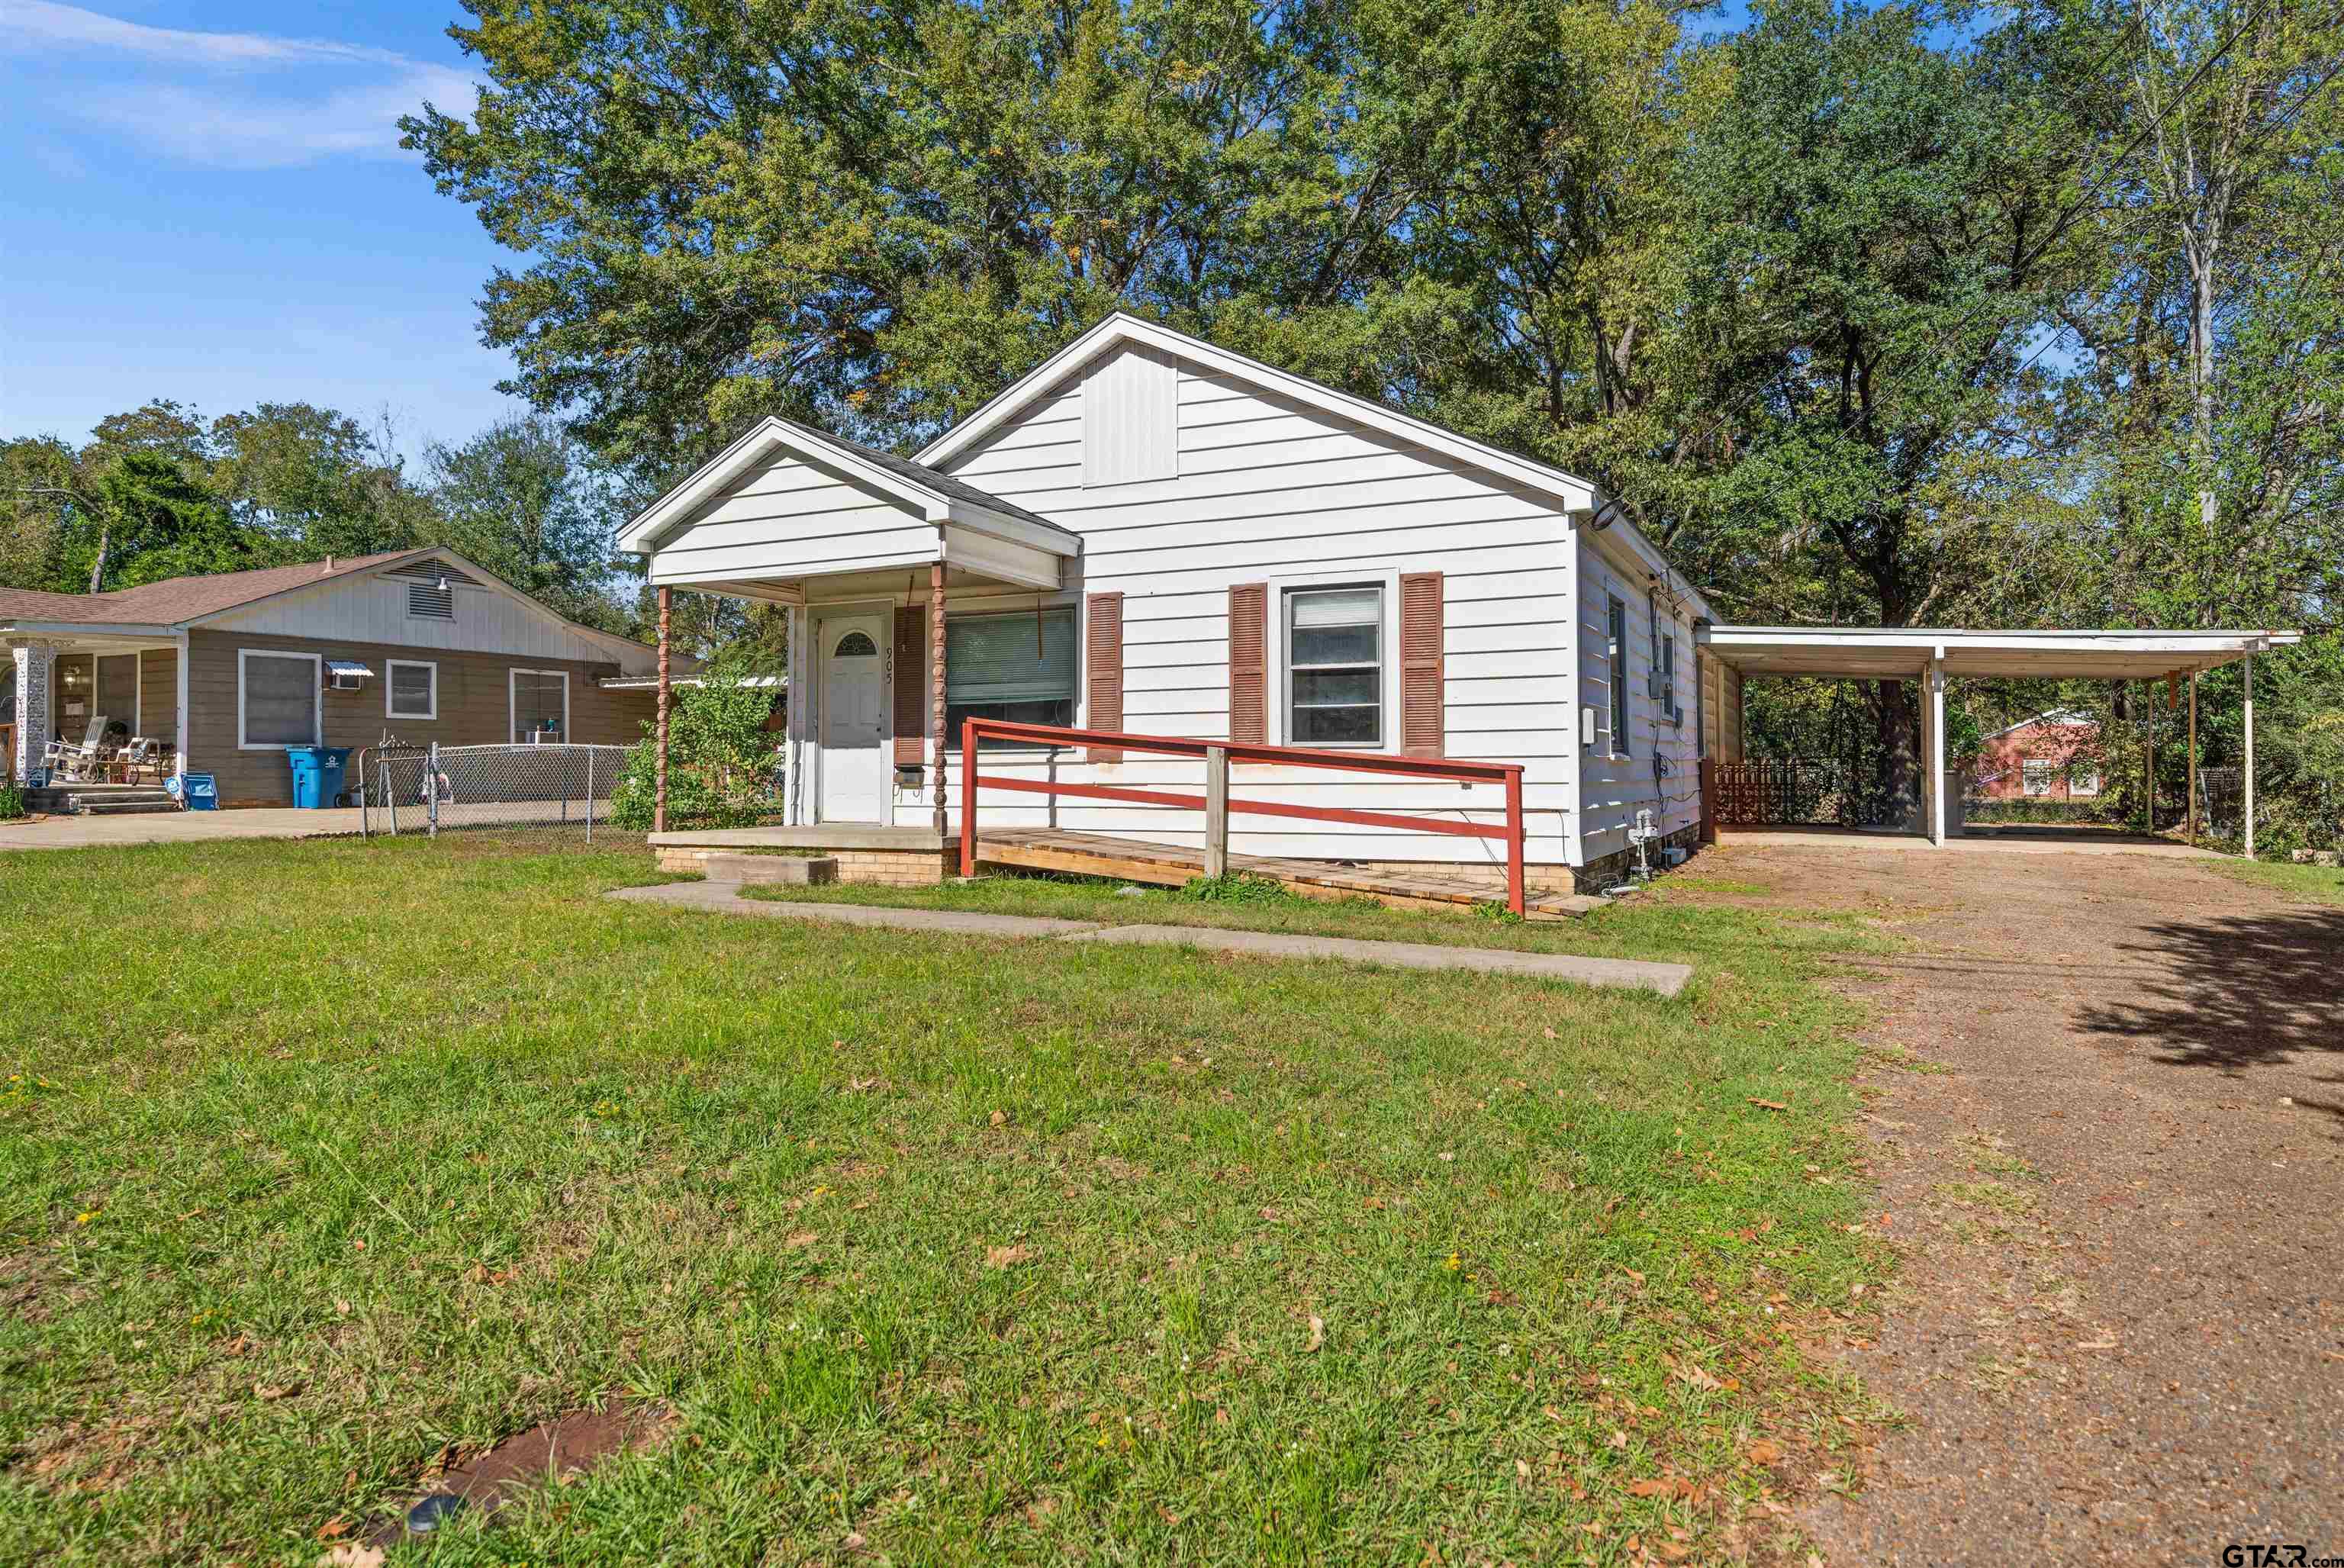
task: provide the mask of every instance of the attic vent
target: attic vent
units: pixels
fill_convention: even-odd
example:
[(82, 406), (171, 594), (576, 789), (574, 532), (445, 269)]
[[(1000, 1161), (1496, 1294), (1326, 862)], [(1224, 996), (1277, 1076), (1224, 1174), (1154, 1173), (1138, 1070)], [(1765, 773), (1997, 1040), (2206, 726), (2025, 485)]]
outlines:
[(407, 587), (408, 612), (409, 617), (453, 621), (453, 587), (436, 582), (412, 582)]
[(389, 576), (470, 587), (480, 586), (480, 580), (435, 559), (406, 563), (392, 569), (388, 572)]

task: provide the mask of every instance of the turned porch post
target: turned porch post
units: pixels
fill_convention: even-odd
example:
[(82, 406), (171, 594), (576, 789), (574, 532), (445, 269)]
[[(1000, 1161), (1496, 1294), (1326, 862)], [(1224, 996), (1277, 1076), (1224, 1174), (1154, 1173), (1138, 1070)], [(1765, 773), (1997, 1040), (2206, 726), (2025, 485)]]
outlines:
[(671, 698), (671, 588), (662, 584), (657, 591), (657, 687), (655, 733), (655, 794), (653, 832), (667, 832), (669, 743)]
[[(930, 584), (931, 717), (930, 724), (933, 773), (934, 826), (941, 840), (946, 830), (946, 782), (945, 774), (946, 739), (945, 565), (941, 560), (932, 561)], [(963, 757), (964, 769), (972, 765), (970, 758)]]

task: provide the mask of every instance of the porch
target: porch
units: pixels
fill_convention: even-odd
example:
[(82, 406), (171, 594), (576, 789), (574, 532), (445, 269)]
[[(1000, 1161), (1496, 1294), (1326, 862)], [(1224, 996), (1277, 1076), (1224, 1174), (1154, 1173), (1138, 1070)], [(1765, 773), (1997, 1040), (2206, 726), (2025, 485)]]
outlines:
[[(63, 809), (62, 795), (78, 792), (122, 809), (138, 804), (151, 807), (164, 778), (178, 771), (183, 750), (184, 641), (164, 629), (59, 622), (44, 626), (16, 622), (0, 668), (0, 781), (43, 790), (35, 807)], [(51, 778), (45, 774), (52, 741), (95, 750), (77, 758), (68, 776)]]

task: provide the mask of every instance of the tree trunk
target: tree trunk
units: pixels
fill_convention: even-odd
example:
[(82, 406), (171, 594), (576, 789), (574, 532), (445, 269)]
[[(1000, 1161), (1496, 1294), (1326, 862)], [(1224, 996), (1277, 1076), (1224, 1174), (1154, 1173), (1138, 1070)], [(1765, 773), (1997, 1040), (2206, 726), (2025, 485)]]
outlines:
[(92, 570), (88, 592), (93, 595), (102, 592), (102, 580), (110, 548), (110, 524), (102, 529), (95, 562)]
[(1877, 683), (1874, 708), (1880, 753), (1880, 785), (1894, 814), (1893, 821), (1900, 826), (1912, 817), (1919, 799), (1919, 714), (1915, 682), (1884, 680)]

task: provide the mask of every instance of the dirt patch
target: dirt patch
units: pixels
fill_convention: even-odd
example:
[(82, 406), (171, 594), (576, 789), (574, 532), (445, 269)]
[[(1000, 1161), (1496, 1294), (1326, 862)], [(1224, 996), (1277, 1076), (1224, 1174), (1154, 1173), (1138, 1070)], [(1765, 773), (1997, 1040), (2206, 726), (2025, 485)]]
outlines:
[[(619, 1453), (645, 1452), (659, 1445), (672, 1433), (677, 1419), (664, 1404), (637, 1402), (615, 1394), (601, 1405), (573, 1411), (502, 1441), (490, 1449), (427, 1477), (419, 1497), (444, 1494), (462, 1499), (465, 1512), (490, 1512), (528, 1492), (564, 1482)], [(369, 1543), (384, 1547), (406, 1536), (404, 1513), (371, 1533)]]
[(1893, 923), (1915, 951), (1862, 959), (1848, 988), (1882, 1011), (1870, 1042), (1882, 1053), (1865, 1079), (1883, 1188), (1874, 1224), (1906, 1254), (1877, 1342), (1844, 1352), (1845, 1365), (1909, 1420), (1858, 1457), (1855, 1497), (1815, 1497), (1801, 1520), (1834, 1564), (2029, 1561), (2210, 1562), (2231, 1542), (2308, 1542), (2311, 1555), (2344, 1553), (2344, 909), (2292, 902), (2185, 859), (1727, 845), (1710, 875), (1766, 885), (1781, 908), (1855, 908)]

